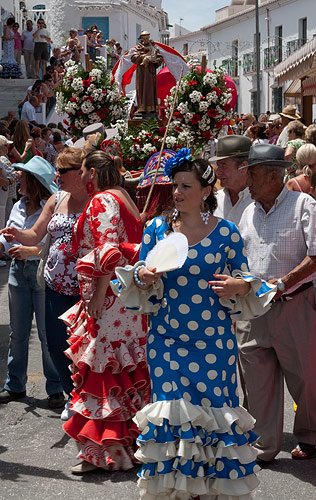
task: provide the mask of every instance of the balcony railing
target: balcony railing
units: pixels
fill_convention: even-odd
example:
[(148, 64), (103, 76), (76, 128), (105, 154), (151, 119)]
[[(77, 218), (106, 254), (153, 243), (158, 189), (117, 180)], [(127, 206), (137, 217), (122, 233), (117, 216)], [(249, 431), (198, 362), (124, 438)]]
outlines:
[(243, 70), (244, 74), (248, 74), (256, 72), (256, 54), (255, 52), (251, 52), (251, 53), (244, 54), (243, 59)]
[(282, 46), (271, 46), (271, 47), (264, 49), (263, 64), (264, 69), (267, 69), (272, 68), (280, 62), (281, 62), (282, 58)]
[(231, 58), (229, 59), (223, 60), (221, 65), (225, 70), (226, 74), (231, 77), (238, 77), (238, 60), (235, 60)]
[(286, 56), (288, 57), (294, 52), (307, 43), (307, 40), (305, 39), (295, 39), (297, 40), (292, 40), (288, 42), (287, 41), (286, 50)]

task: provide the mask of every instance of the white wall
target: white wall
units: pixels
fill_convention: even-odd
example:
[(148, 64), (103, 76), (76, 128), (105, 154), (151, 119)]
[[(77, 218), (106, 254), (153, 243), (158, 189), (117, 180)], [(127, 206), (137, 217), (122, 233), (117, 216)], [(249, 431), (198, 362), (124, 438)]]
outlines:
[[(195, 53), (197, 48), (201, 50), (207, 44), (208, 58), (208, 67), (212, 68), (215, 60), (218, 67), (224, 59), (232, 57), (232, 41), (238, 40), (239, 49), (238, 58), (241, 63), (239, 67), (239, 78), (235, 79), (238, 91), (238, 113), (251, 111), (251, 96), (250, 89), (256, 88), (256, 74), (244, 74), (243, 67), (243, 55), (254, 51), (255, 17), (255, 10), (247, 11), (234, 17), (230, 16), (224, 21), (215, 23), (196, 32), (170, 40), (170, 44), (182, 53), (184, 43), (188, 43), (189, 51)], [(259, 21), (261, 37), (261, 68), (263, 68), (264, 49), (268, 47), (267, 6), (270, 11), (270, 48), (274, 41), (275, 27), (281, 25), (283, 29), (283, 59), (285, 59), (286, 43), (291, 40), (299, 39), (299, 19), (307, 16), (307, 40), (311, 39), (316, 32), (316, 22), (314, 2), (310, 0), (279, 0), (274, 2), (261, 2)], [(273, 73), (273, 68), (269, 71), (261, 69), (261, 112), (265, 112), (268, 108), (272, 109), (272, 94), (271, 85), (275, 84)], [(283, 85), (283, 90), (286, 90), (290, 83)]]

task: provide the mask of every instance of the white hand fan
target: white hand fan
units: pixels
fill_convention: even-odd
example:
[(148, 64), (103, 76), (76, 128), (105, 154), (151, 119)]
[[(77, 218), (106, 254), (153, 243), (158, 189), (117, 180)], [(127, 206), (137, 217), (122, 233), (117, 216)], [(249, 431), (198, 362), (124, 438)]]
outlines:
[(182, 267), (188, 255), (188, 241), (185, 235), (181, 233), (172, 233), (164, 239), (159, 241), (155, 246), (148, 254), (146, 260), (146, 265), (149, 267), (156, 268), (156, 272), (165, 272), (174, 270)]

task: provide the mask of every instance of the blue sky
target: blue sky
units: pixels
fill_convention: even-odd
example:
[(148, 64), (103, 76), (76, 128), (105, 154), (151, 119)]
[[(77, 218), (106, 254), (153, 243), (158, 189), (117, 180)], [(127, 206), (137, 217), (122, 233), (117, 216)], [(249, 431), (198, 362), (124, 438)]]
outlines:
[(231, 0), (162, 0), (162, 7), (169, 15), (169, 20), (170, 24), (180, 24), (180, 17), (183, 18), (182, 26), (192, 31), (198, 30), (203, 26), (213, 23), (215, 20), (215, 10), (231, 4)]

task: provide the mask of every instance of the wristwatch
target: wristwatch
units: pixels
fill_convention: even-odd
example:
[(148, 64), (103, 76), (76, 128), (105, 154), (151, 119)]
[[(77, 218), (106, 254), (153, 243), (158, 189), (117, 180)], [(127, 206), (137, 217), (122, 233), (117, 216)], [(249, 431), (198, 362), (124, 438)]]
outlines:
[(282, 292), (286, 291), (285, 290), (285, 285), (281, 278), (280, 277), (277, 281), (277, 289)]

